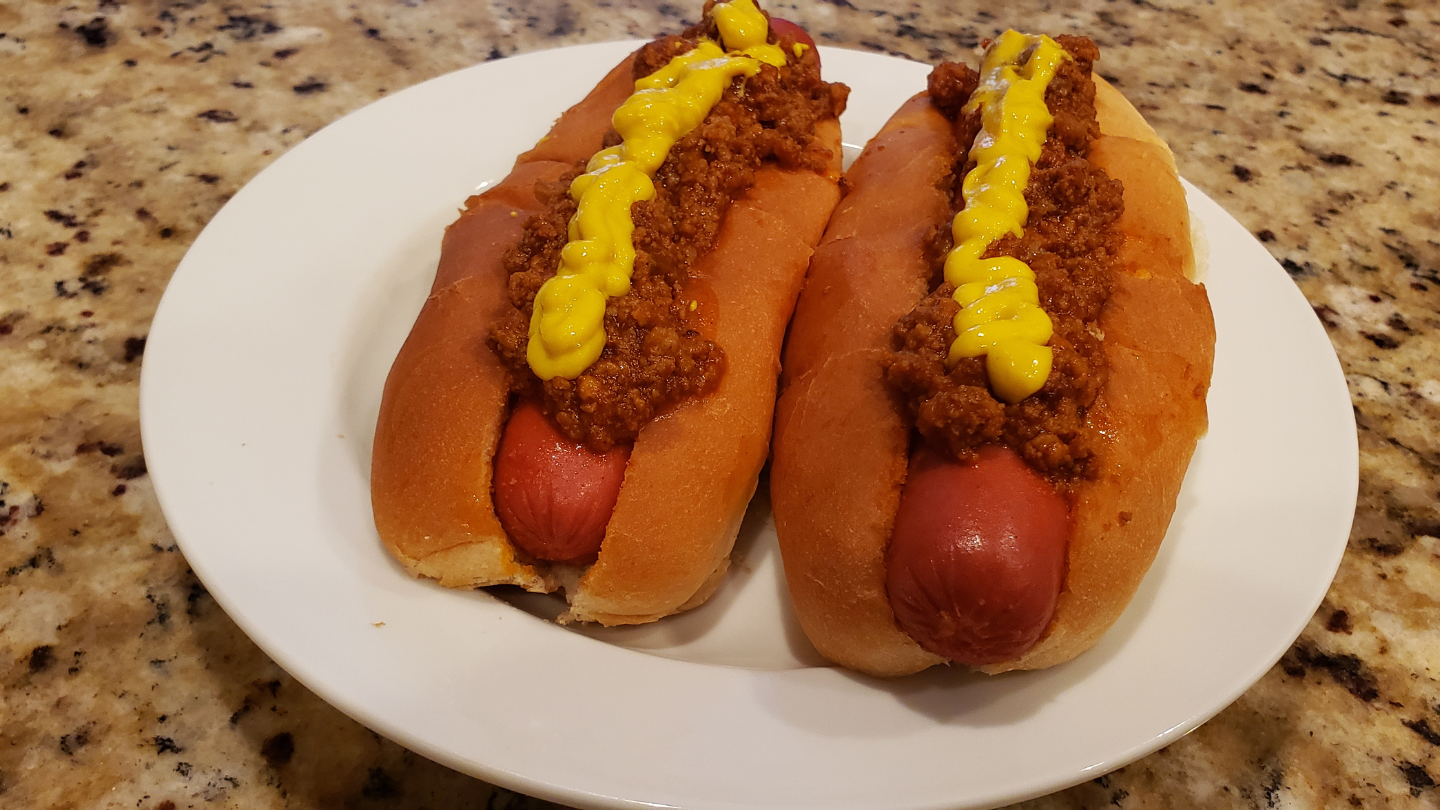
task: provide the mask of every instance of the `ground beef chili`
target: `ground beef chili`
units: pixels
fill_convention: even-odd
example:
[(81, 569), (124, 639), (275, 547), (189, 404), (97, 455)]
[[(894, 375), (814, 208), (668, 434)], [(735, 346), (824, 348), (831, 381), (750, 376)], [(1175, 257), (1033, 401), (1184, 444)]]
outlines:
[[(964, 359), (948, 370), (945, 363), (959, 306), (951, 297), (954, 287), (943, 282), (943, 259), (952, 246), (949, 221), (936, 226), (926, 252), (933, 263), (932, 293), (895, 326), (893, 348), (882, 361), (886, 382), (902, 401), (920, 435), (964, 461), (981, 445), (999, 443), (1015, 449), (1031, 466), (1062, 487), (1087, 476), (1098, 438), (1084, 418), (1106, 379), (1107, 370), (1097, 323), (1110, 292), (1112, 265), (1124, 239), (1115, 226), (1123, 210), (1122, 185), (1085, 160), (1091, 140), (1099, 136), (1090, 71), (1099, 51), (1089, 39), (1063, 36), (1056, 39), (1075, 59), (1065, 60), (1046, 91), (1046, 103), (1055, 119), (1025, 193), (1030, 214), (1022, 237), (1007, 236), (993, 244), (984, 256), (1014, 256), (1035, 271), (1041, 305), (1054, 323), (1052, 372), (1040, 391), (1014, 405), (996, 399), (990, 390), (983, 357)], [(937, 108), (955, 121), (965, 153), (980, 128), (979, 114), (961, 109), (979, 81), (973, 69), (944, 63), (930, 75), (930, 93)], [(950, 178), (954, 213), (964, 207), (959, 181), (975, 164), (962, 151)]]
[[(631, 292), (608, 301), (604, 322), (608, 340), (599, 360), (574, 380), (558, 377), (541, 382), (526, 362), (528, 327), (537, 290), (556, 270), (576, 205), (568, 193), (569, 182), (584, 169), (580, 164), (557, 183), (536, 189), (549, 209), (526, 223), (522, 239), (505, 256), (511, 308), (492, 330), (489, 342), (508, 370), (514, 394), (540, 402), (565, 434), (597, 450), (632, 441), (650, 419), (716, 384), (724, 368), (724, 351), (706, 338), (687, 291), (694, 265), (714, 244), (727, 207), (752, 184), (755, 171), (768, 159), (786, 168), (823, 171), (829, 166), (830, 151), (813, 136), (816, 123), (842, 113), (849, 88), (820, 81), (818, 60), (812, 52), (780, 69), (765, 65), (757, 75), (732, 85), (702, 124), (677, 143), (655, 175), (656, 197), (633, 205), (635, 259)], [(701, 37), (718, 38), (718, 33), (708, 21), (677, 36), (662, 37), (642, 48), (635, 62), (635, 78), (646, 76), (697, 45)], [(604, 145), (620, 141), (612, 130)]]

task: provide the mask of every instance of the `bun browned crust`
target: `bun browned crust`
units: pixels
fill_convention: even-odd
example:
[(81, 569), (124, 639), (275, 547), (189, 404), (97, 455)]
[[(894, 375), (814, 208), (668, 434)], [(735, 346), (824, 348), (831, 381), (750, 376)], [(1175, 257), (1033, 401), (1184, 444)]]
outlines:
[(829, 175), (764, 166), (745, 195), (731, 203), (713, 250), (695, 266), (694, 295), (711, 309), (709, 336), (726, 351), (726, 368), (716, 389), (647, 424), (638, 434), (597, 561), (587, 569), (529, 562), (507, 538), (495, 514), (491, 485), (493, 459), (507, 413), (508, 389), (501, 366), (484, 339), (504, 304), (507, 290), (502, 255), (519, 237), (525, 220), (543, 208), (533, 192), (536, 180), (552, 180), (599, 149), (614, 110), (632, 91), (631, 60), (624, 61), (580, 104), (565, 113), (545, 139), (521, 158), (505, 182), (468, 201), (462, 217), (446, 232), (436, 284), (387, 380), (374, 445), (371, 492), (377, 527), (387, 547), (409, 571), (455, 588), (510, 584), (541, 593), (565, 587), (570, 609), (560, 621), (596, 621), (608, 625), (646, 622), (701, 604), (717, 588), (768, 449), (781, 344), (813, 250), (837, 201), (840, 149), (838, 121), (824, 122), (816, 132), (835, 157)]
[[(820, 653), (836, 663), (874, 675), (897, 676), (921, 670), (945, 660), (924, 650), (897, 627), (885, 591), (885, 554), (906, 474), (909, 429), (882, 380), (878, 357), (889, 346), (891, 326), (928, 292), (929, 269), (920, 243), (929, 227), (949, 215), (948, 198), (938, 187), (956, 152), (949, 125), (922, 93), (903, 106), (866, 148), (845, 179), (849, 190), (818, 249), (792, 325), (777, 413), (770, 491), (789, 588), (802, 626)], [(1160, 548), (1192, 453), (1207, 424), (1205, 402), (1213, 359), (1214, 325), (1203, 285), (1193, 282), (1194, 262), (1184, 193), (1169, 149), (1124, 97), (1097, 77), (1096, 107), (1102, 135), (1093, 142), (1089, 159), (1124, 184), (1123, 250), (1117, 262), (1112, 297), (1100, 319), (1110, 376), (1088, 417), (1106, 426), (1096, 477), (1078, 485), (1072, 508), (1066, 579), (1052, 624), (1037, 645), (1017, 660), (983, 668), (988, 672), (1049, 667), (1070, 659), (1092, 646), (1124, 610)]]
[(885, 550), (906, 473), (908, 429), (881, 378), (880, 356), (889, 343), (890, 328), (927, 293), (929, 268), (923, 257), (923, 242), (931, 226), (949, 213), (949, 197), (939, 186), (956, 153), (952, 127), (922, 93), (902, 106), (845, 175), (848, 194), (839, 204), (816, 254), (792, 323), (784, 360), (770, 480), (772, 503), (790, 594), (803, 628), (822, 656), (845, 666), (878, 674), (906, 674), (941, 661), (898, 630), (885, 595)]
[(782, 343), (813, 251), (839, 198), (840, 125), (834, 120), (821, 123), (819, 134), (834, 156), (833, 176), (766, 167), (757, 172), (753, 187), (728, 210), (716, 246), (696, 267), (700, 296), (715, 301), (713, 336), (726, 352), (726, 368), (717, 389), (644, 426), (632, 450), (622, 490), (596, 562), (580, 581), (565, 619), (621, 624), (649, 621), (703, 602), (719, 583), (768, 452)]

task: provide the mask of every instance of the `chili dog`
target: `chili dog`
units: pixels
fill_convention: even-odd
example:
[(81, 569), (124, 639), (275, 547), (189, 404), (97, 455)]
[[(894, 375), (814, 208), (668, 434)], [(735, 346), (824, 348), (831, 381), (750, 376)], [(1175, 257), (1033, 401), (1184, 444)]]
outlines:
[(643, 623), (702, 603), (717, 587), (767, 452), (783, 335), (813, 250), (839, 197), (839, 115), (849, 89), (821, 81), (814, 43), (796, 25), (770, 19), (749, 0), (710, 1), (696, 27), (650, 42), (615, 68), (492, 188), (472, 198), (446, 232), (433, 289), (386, 380), (374, 443), (371, 484), (375, 525), (386, 547), (409, 571), (453, 588), (513, 584), (534, 592), (564, 591), (570, 607), (561, 622)]
[(1088, 650), (1123, 611), (1159, 548), (1192, 453), (1207, 424), (1205, 401), (1213, 360), (1214, 326), (1204, 286), (1196, 282), (1184, 194), (1169, 149), (1122, 96), (1090, 71), (1099, 53), (1088, 39), (1032, 37), (1009, 32), (989, 44), (980, 72), (949, 63), (931, 73), (928, 89), (903, 105), (865, 149), (844, 178), (847, 189), (816, 252), (786, 343), (771, 468), (772, 502), (789, 590), (803, 628), (820, 653), (841, 665), (882, 676), (904, 675), (947, 661), (992, 672), (1053, 666)]

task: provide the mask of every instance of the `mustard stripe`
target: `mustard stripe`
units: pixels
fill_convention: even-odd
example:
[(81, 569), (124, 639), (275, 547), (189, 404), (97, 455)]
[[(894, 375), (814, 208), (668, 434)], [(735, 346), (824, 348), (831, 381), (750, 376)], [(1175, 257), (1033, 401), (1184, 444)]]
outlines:
[(1053, 333), (1053, 323), (1040, 306), (1032, 269), (1019, 260), (1008, 257), (981, 259), (992, 244), (1010, 233), (1020, 238), (1029, 213), (1024, 194), (1034, 163), (1039, 157), (1053, 119), (1044, 102), (1045, 90), (1068, 53), (1050, 38), (1025, 35), (1010, 30), (992, 42), (982, 63), (981, 81), (965, 108), (968, 113), (979, 109), (983, 125), (968, 154), (977, 164), (961, 183), (964, 206), (951, 223), (955, 246), (945, 261), (945, 280), (956, 287), (953, 298), (962, 306), (953, 323), (957, 336), (951, 345), (947, 362), (952, 366), (962, 358), (986, 355), (987, 376), (997, 397), (1013, 404), (1038, 391), (1048, 378), (1054, 357), (1047, 344)]
[(556, 274), (544, 283), (536, 295), (530, 326), (526, 361), (542, 381), (558, 376), (574, 379), (598, 359), (607, 341), (603, 325), (607, 300), (630, 290), (634, 259), (632, 205), (655, 196), (653, 176), (676, 143), (701, 123), (736, 76), (755, 76), (762, 62), (778, 66), (786, 64), (783, 50), (767, 43), (768, 21), (751, 0), (733, 0), (712, 9), (727, 51), (710, 39), (637, 82), (635, 92), (618, 108), (611, 121), (623, 143), (596, 153), (587, 164), (587, 172), (574, 180), (569, 191), (578, 204)]

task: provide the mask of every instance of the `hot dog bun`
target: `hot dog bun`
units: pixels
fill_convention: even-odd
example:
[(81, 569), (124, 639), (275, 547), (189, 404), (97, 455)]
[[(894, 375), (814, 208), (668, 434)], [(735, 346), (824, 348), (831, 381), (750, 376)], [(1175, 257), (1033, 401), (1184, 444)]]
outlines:
[(467, 201), (464, 213), (446, 232), (434, 289), (397, 359), (385, 386), (373, 452), (372, 501), (377, 528), (386, 546), (410, 572), (455, 588), (511, 584), (539, 593), (564, 589), (571, 608), (560, 620), (622, 624), (646, 622), (702, 603), (720, 583), (743, 515), (766, 457), (784, 331), (816, 244), (839, 197), (840, 126), (832, 119), (818, 123), (815, 137), (834, 157), (827, 173), (762, 166), (747, 192), (730, 203), (714, 248), (693, 267), (693, 294), (712, 311), (706, 336), (725, 349), (725, 367), (717, 387), (643, 426), (633, 444), (620, 493), (593, 566), (538, 563), (510, 541), (496, 515), (492, 494), (493, 463), (508, 414), (510, 392), (503, 367), (486, 343), (486, 334), (506, 304), (507, 276), (501, 260), (529, 217), (545, 209), (535, 192), (538, 181), (552, 181), (600, 149), (615, 110), (634, 88), (630, 58), (610, 72), (582, 103), (566, 112), (536, 148), (521, 156), (510, 176), (497, 186)]
[[(871, 674), (896, 677), (948, 660), (924, 649), (900, 628), (886, 593), (886, 554), (907, 474), (910, 430), (900, 405), (885, 385), (879, 359), (890, 344), (892, 326), (927, 293), (931, 268), (922, 253), (926, 230), (949, 217), (949, 195), (940, 187), (957, 149), (949, 123), (922, 93), (902, 106), (860, 156), (845, 178), (848, 189), (817, 252), (790, 330), (777, 413), (770, 488), (787, 581), (802, 626), (820, 653), (836, 663)], [(1194, 263), (1183, 191), (1169, 149), (1124, 97), (1097, 78), (1096, 108), (1102, 135), (1091, 144), (1090, 161), (1124, 183), (1123, 250), (1116, 264), (1112, 296), (1101, 318), (1109, 377), (1089, 415), (1105, 437), (1095, 474), (1074, 486), (1064, 582), (1053, 619), (1038, 643), (1017, 658), (980, 667), (988, 672), (1047, 667), (1070, 659), (1092, 646), (1127, 606), (1165, 534), (1190, 457), (1206, 426), (1205, 400), (1213, 357), (1214, 325), (1203, 286), (1193, 282)]]

